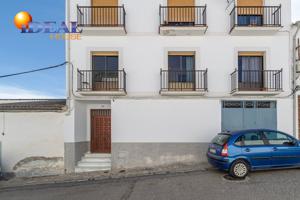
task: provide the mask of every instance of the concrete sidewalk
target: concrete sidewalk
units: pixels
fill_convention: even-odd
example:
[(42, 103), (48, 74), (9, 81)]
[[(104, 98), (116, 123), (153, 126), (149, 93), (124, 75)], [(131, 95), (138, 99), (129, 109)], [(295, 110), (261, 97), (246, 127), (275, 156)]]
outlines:
[(106, 172), (92, 172), (86, 173), (68, 174), (53, 176), (41, 177), (25, 178), (21, 178), (17, 177), (6, 180), (0, 181), (0, 191), (3, 190), (16, 189), (25, 187), (46, 185), (57, 184), (74, 183), (91, 181), (95, 181), (113, 179), (118, 179), (123, 178), (147, 176), (163, 174), (182, 173), (197, 171), (205, 171), (210, 167), (208, 163), (202, 163), (200, 164), (196, 164), (184, 165), (180, 164), (154, 168), (143, 168), (126, 170)]

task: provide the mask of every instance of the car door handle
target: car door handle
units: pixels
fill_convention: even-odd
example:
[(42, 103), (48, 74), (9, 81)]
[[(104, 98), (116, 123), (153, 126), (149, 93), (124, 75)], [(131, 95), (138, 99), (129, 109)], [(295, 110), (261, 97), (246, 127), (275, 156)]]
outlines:
[(273, 147), (273, 151), (277, 151), (278, 149), (275, 147)]
[(248, 148), (245, 149), (246, 152), (250, 152), (250, 149)]

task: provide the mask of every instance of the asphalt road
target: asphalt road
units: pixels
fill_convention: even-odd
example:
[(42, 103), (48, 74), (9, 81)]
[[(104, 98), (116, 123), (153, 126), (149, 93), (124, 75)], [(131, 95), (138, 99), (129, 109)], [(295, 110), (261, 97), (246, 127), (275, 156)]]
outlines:
[(246, 180), (240, 181), (230, 181), (223, 178), (224, 173), (211, 169), (211, 170), (186, 173), (182, 174), (158, 175), (146, 177), (133, 178), (92, 182), (88, 182), (72, 184), (50, 185), (22, 188), (4, 191), (0, 191), (0, 200), (96, 200), (160, 200), (216, 200), (295, 200), (300, 200), (300, 169), (288, 170), (281, 170), (262, 172), (256, 172), (251, 174)]

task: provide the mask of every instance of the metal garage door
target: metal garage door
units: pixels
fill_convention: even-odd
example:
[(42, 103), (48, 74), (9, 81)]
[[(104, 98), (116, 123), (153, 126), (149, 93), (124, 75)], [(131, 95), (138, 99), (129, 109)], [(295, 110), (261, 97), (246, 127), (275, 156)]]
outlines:
[(272, 129), (277, 129), (277, 120), (276, 101), (222, 101), (222, 131), (229, 131), (247, 129), (265, 128)]

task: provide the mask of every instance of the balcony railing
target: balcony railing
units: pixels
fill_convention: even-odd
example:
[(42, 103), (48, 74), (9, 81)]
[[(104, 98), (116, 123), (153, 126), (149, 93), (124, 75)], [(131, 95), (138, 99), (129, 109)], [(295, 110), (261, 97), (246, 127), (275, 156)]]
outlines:
[(78, 91), (82, 92), (99, 91), (104, 91), (102, 92), (110, 91), (115, 92), (113, 91), (124, 92), (126, 93), (126, 73), (123, 68), (123, 70), (108, 71), (92, 70), (78, 70), (77, 77)]
[(232, 93), (239, 91), (259, 91), (272, 92), (281, 91), (282, 89), (282, 69), (280, 70), (235, 70), (231, 75), (231, 85)]
[(77, 6), (77, 22), (79, 27), (125, 27), (125, 16), (126, 14), (124, 6), (107, 6), (103, 7), (97, 6)]
[(183, 71), (165, 70), (161, 70), (160, 74), (161, 78), (161, 92), (172, 91), (207, 91), (207, 69), (205, 70), (199, 70)]
[(242, 26), (243, 27), (247, 26), (254, 27), (260, 26), (265, 27), (280, 27), (281, 25), (281, 6), (235, 6), (231, 12), (230, 17), (231, 31), (234, 27), (238, 26)]
[(206, 6), (160, 6), (160, 26), (205, 26), (207, 25), (206, 14)]

